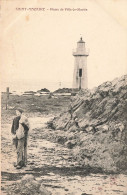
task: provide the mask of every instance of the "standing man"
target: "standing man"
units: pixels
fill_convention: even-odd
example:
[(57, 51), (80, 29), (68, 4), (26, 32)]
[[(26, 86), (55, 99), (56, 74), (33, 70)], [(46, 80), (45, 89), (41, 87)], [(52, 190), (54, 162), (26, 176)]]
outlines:
[(27, 164), (27, 148), (28, 136), (28, 132), (30, 127), (29, 122), (26, 116), (22, 116), (19, 122), (20, 122), (24, 129), (24, 155), (23, 153), (24, 166), (28, 165)]
[(11, 131), (11, 132), (14, 136), (13, 140), (13, 144), (15, 145), (17, 152), (17, 163), (18, 164), (14, 165), (17, 169), (21, 169), (24, 165), (25, 167), (27, 163), (27, 140), (29, 128), (29, 123), (27, 118), (23, 115), (22, 116), (23, 110), (19, 108), (20, 109), (16, 109), (16, 115), (17, 115), (13, 120)]

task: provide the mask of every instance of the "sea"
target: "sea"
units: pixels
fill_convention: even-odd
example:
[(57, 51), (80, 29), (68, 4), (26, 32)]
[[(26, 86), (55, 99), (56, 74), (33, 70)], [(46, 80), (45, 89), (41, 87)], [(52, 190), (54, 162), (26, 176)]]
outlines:
[(11, 81), (13, 82), (2, 82), (1, 87), (1, 92), (6, 92), (6, 88), (9, 87), (9, 91), (13, 93), (14, 92), (20, 93), (24, 93), (26, 91), (33, 91), (35, 92), (41, 89), (45, 88), (51, 91), (52, 92), (56, 90), (56, 89), (63, 88), (70, 88), (72, 87), (72, 83), (70, 82), (62, 82), (46, 81), (48, 82), (44, 81), (21, 81), (15, 82)]

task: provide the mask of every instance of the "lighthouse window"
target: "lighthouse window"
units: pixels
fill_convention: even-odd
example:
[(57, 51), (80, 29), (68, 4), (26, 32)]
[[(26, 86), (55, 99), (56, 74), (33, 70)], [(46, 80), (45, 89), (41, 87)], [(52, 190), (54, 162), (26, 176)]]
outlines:
[(79, 69), (79, 77), (82, 77), (82, 69)]

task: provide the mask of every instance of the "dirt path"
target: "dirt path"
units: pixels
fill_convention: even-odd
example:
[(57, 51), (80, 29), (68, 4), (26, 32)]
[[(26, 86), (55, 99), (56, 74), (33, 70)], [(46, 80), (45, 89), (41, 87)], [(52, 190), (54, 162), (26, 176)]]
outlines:
[[(28, 166), (20, 170), (16, 170), (13, 166), (13, 162), (15, 161), (16, 157), (16, 153), (12, 147), (10, 130), (11, 125), (4, 124), (2, 127), (2, 194), (6, 194), (6, 186), (15, 183), (13, 182), (21, 179), (23, 175), (28, 174), (33, 174), (37, 180), (41, 181), (48, 190), (52, 192), (53, 195), (77, 195), (94, 194), (92, 195), (101, 194), (105, 195), (110, 194), (118, 195), (116, 194), (127, 195), (127, 191), (126, 187), (127, 177), (126, 175), (110, 175), (92, 174), (86, 175), (85, 170), (77, 166), (76, 162), (73, 162), (71, 156), (71, 150), (68, 149), (59, 144), (50, 142), (43, 138), (45, 127), (45, 123), (50, 119), (47, 117), (43, 118), (39, 117), (30, 118), (31, 128), (29, 137), (28, 154)], [(47, 129), (47, 135), (50, 130)]]

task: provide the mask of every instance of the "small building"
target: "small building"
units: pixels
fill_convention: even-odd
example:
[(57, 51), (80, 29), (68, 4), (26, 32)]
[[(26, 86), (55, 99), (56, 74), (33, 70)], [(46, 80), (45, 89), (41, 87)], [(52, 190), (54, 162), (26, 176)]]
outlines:
[(71, 96), (71, 93), (53, 93), (53, 95), (58, 96)]
[(44, 88), (42, 89), (37, 91), (35, 95), (38, 96), (49, 95), (50, 93), (50, 91), (48, 89)]
[(33, 95), (37, 92), (31, 91), (27, 91), (23, 93), (23, 96), (26, 96)]

